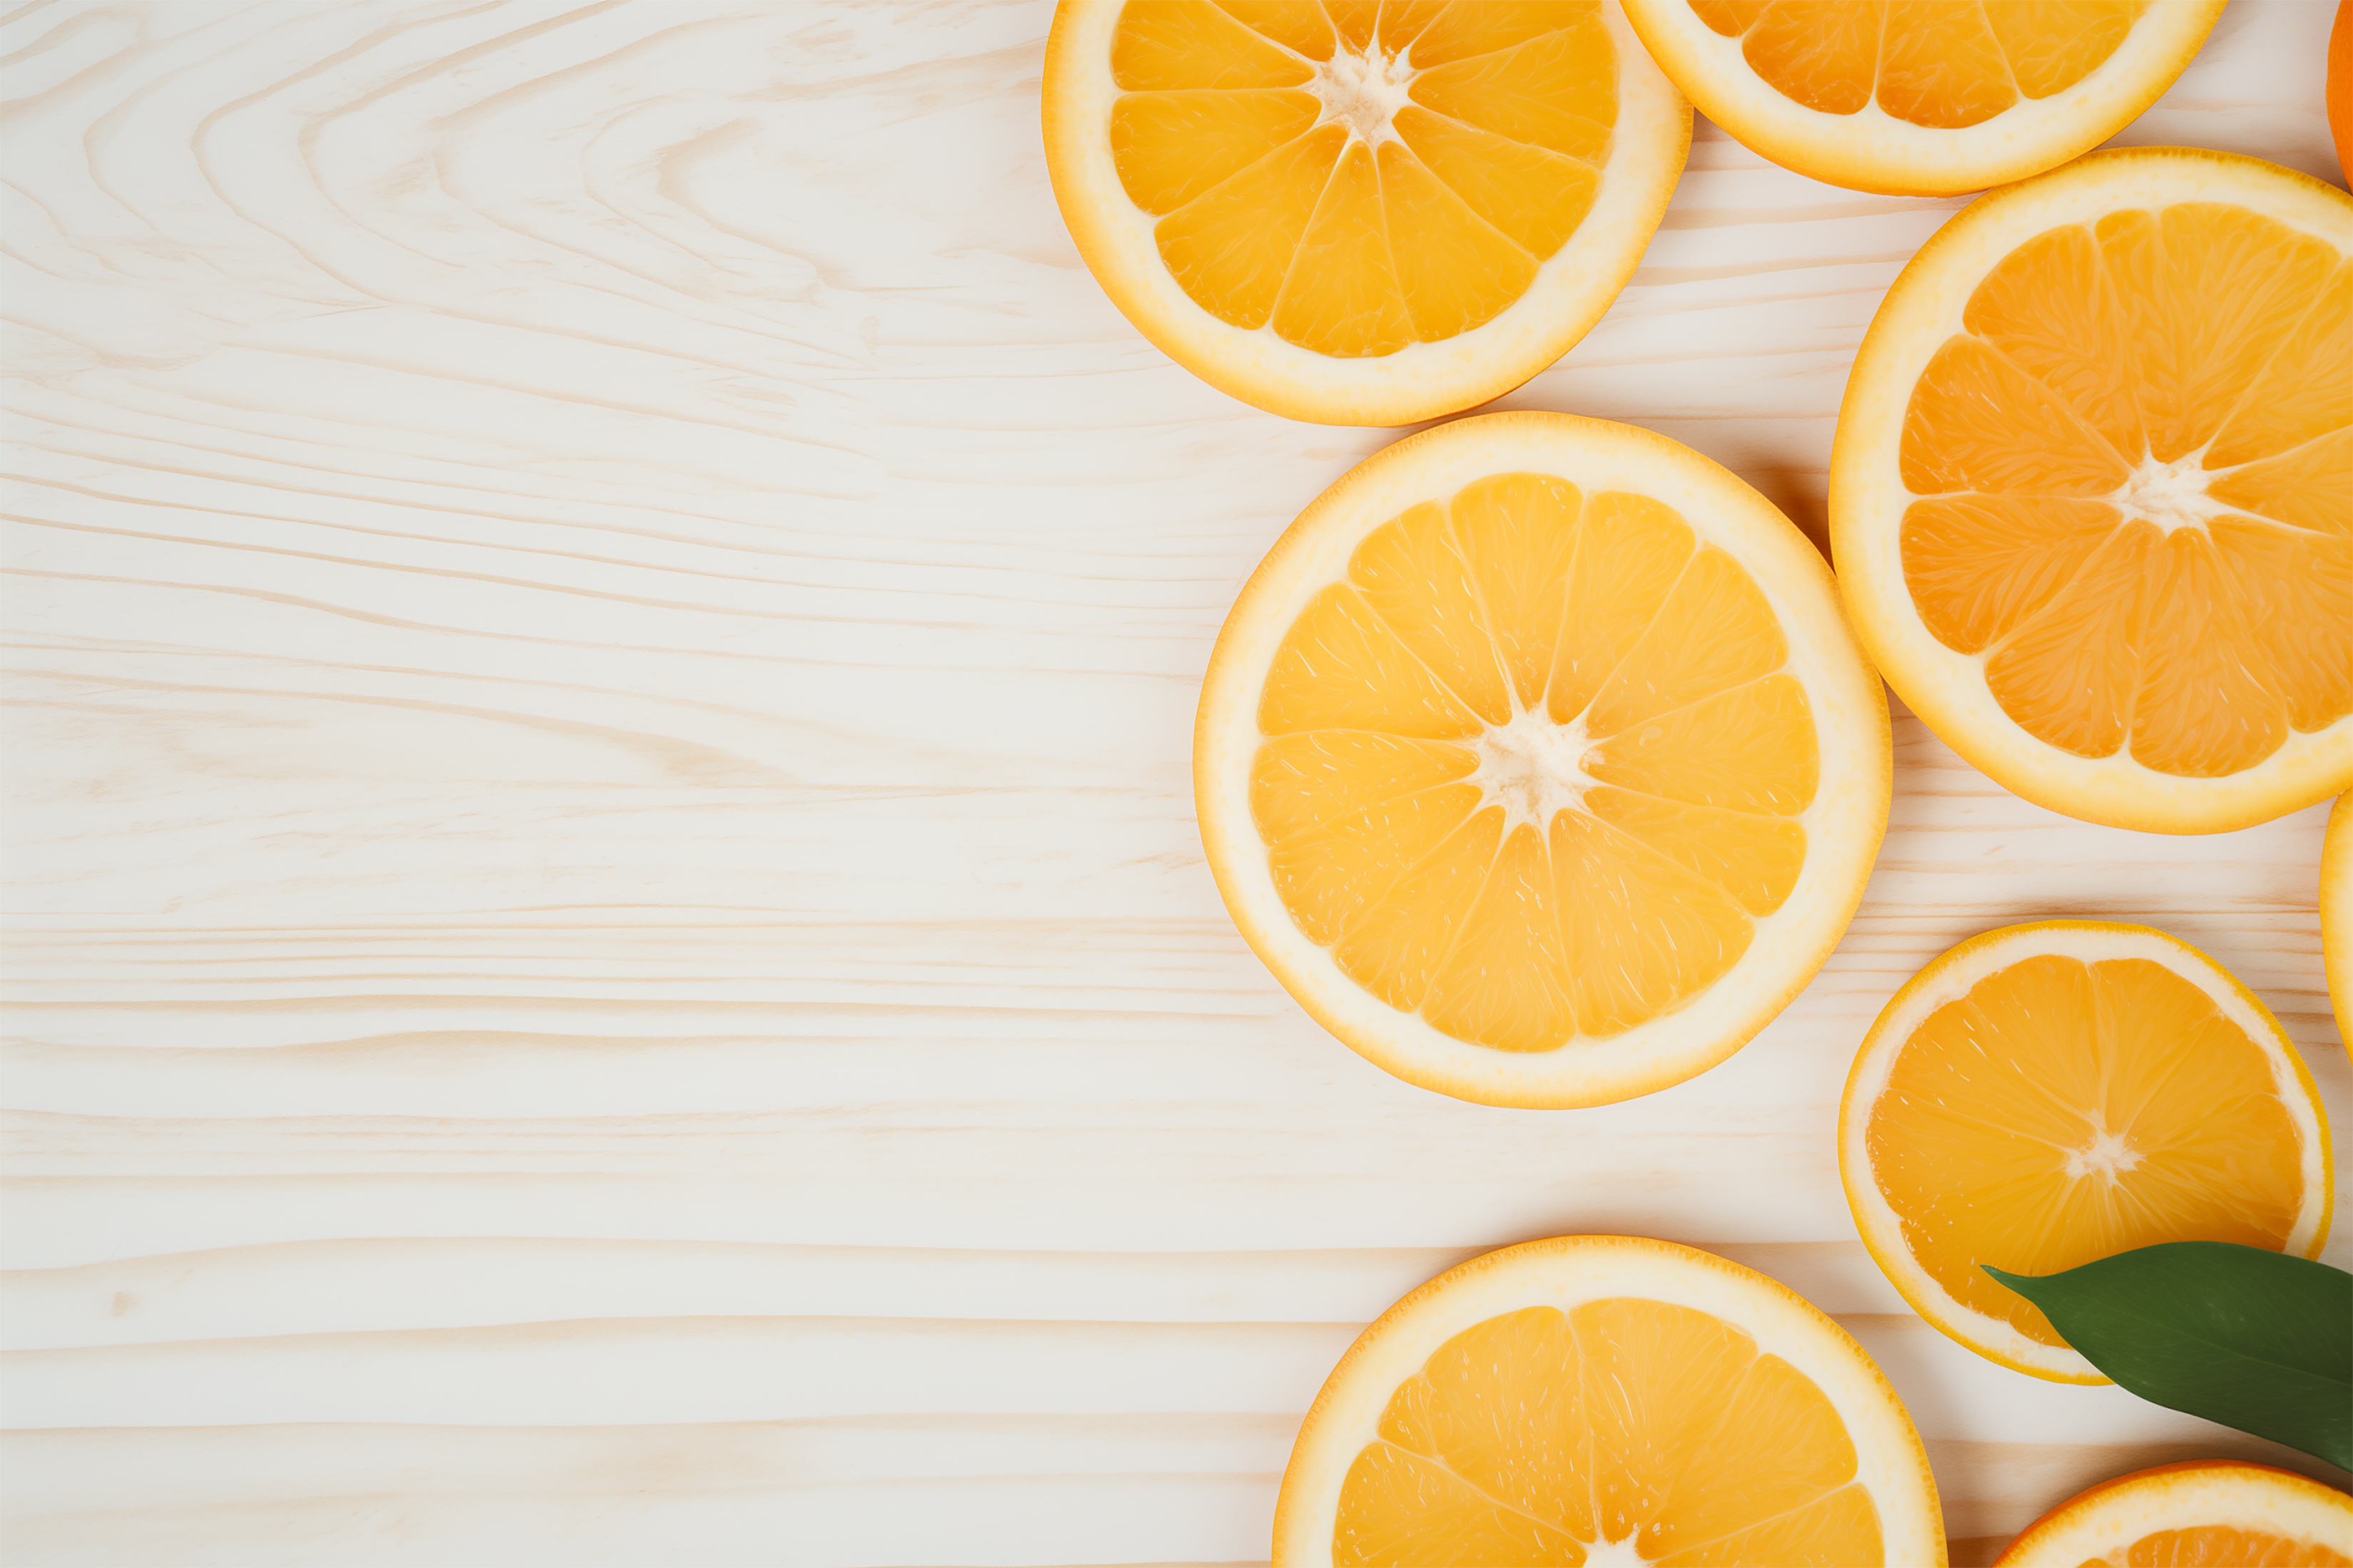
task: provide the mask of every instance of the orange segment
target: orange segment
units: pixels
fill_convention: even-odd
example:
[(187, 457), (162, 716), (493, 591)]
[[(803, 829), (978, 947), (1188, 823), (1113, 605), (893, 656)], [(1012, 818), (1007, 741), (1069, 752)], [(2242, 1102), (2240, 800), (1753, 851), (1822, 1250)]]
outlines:
[(1983, 9), (2019, 90), (2030, 100), (2045, 99), (2073, 87), (2121, 47), (2136, 21), (2147, 10), (2147, 0), (2002, 0)]
[(1278, 149), (1161, 220), (1153, 233), (1172, 276), (1204, 307), (1235, 326), (1254, 329), (1268, 323), (1314, 211), (1346, 142), (1345, 131), (1329, 124)]
[(2034, 738), (2077, 756), (2107, 757), (2119, 750), (2128, 731), (2140, 682), (2144, 588), (2153, 562), (2163, 555), (2159, 531), (2143, 521), (2110, 532), (2067, 585), (1994, 653), (1983, 667), (1986, 686), (2004, 712)]
[(1427, 109), (1496, 135), (1591, 163), (1606, 155), (1616, 110), (1611, 47), (1595, 7), (1578, 25), (1548, 33), (1499, 53), (1481, 55), (1419, 73), (1408, 89), (1413, 100)]
[(1369, 534), (1350, 560), (1347, 575), (1363, 598), (1421, 666), (1488, 724), (1504, 723), (1512, 716), (1512, 701), (1471, 571), (1448, 526), (1447, 508), (1425, 501)]
[(1564, 723), (1579, 714), (1651, 625), (1696, 547), (1689, 526), (1670, 509), (1650, 499), (1619, 491), (1595, 497), (1584, 514), (1566, 595), (1577, 612), (1563, 619), (1546, 698), (1548, 714)]
[(1600, 783), (1700, 807), (1789, 817), (1804, 811), (1815, 796), (1819, 763), (1810, 704), (1800, 684), (1778, 674), (1727, 691), (1599, 742), (1588, 754), (1585, 772)]
[(1423, 1015), (1432, 1026), (1451, 1036), (1502, 1050), (1549, 1051), (1566, 1042), (1577, 1029), (1569, 970), (1556, 905), (1556, 892), (1542, 837), (1530, 826), (1514, 827), (1497, 856), (1478, 901), (1469, 913), (1423, 1004)]
[(2208, 488), (2216, 500), (2263, 519), (2323, 534), (2353, 537), (2353, 427), (2337, 430), (2278, 456), (2252, 462), (2218, 477)]
[(2325, 1122), (2306, 1075), (2262, 1005), (2202, 954), (2147, 928), (2052, 921), (1986, 934), (1938, 958), (1890, 1003), (1860, 1053), (1841, 1109), (1841, 1163), (1866, 1244), (1914, 1305), (1938, 1328), (2019, 1369), (2078, 1381), (2100, 1381), (2030, 1302), (1987, 1275), (1982, 1265), (2038, 1277), (2164, 1241), (2212, 1240), (2309, 1254), (2318, 1249), (2327, 1210)]
[(2128, 466), (2061, 396), (1995, 350), (1974, 338), (1959, 337), (1941, 347), (1919, 377), (1903, 424), (1903, 481), (1915, 495), (1960, 491), (2021, 492), (2090, 498), (2112, 493), (2128, 478)]
[(1705, 807), (1605, 786), (1588, 792), (1582, 804), (1596, 818), (1672, 860), (1729, 894), (1751, 916), (1769, 915), (1788, 898), (1804, 864), (1805, 835), (1799, 824), (1784, 818)]
[(1261, 745), (1251, 767), (1250, 801), (1253, 817), (1268, 844), (1280, 844), (1328, 830), (1345, 816), (1380, 804), (1462, 780), (1476, 769), (1476, 755), (1461, 747), (1358, 731), (1343, 730), (1286, 734)]
[(1915, 501), (1905, 510), (1901, 537), (1903, 569), (1923, 623), (1946, 646), (1962, 653), (1976, 653), (1996, 643), (2074, 584), (2088, 560), (2115, 531), (2118, 515), (2106, 504), (2047, 497), (1965, 495)]
[(1270, 735), (1320, 729), (1358, 729), (1432, 739), (1468, 737), (1481, 731), (1481, 721), (1416, 659), (1355, 588), (1337, 584), (1322, 592), (1294, 623), (1276, 654), (1259, 710), (1260, 728)]
[(2223, 517), (2211, 525), (2215, 547), (2232, 579), (2232, 595), (2240, 606), (2245, 645), (2257, 652), (2254, 667), (2267, 671), (2268, 685), (2284, 703), (2288, 723), (2298, 731), (2317, 731), (2353, 709), (2353, 641), (2343, 631), (2353, 620), (2353, 539), (2298, 536)]
[(1876, 98), (1882, 108), (1900, 121), (1926, 127), (1958, 129), (1983, 123), (2017, 101), (2018, 94), (1979, 0), (1892, 0), (1887, 8), (1881, 46)]
[(1761, 10), (1743, 45), (1743, 57), (1760, 78), (1799, 104), (1828, 114), (1845, 115), (1858, 112), (1871, 101), (1885, 6), (1855, 5), (1838, 0), (1782, 0)]
[(1331, 58), (1337, 39), (1324, 7), (1314, 0), (1216, 0), (1222, 11), (1270, 41), (1314, 61)]
[(1121, 89), (1131, 91), (1195, 89), (1245, 89), (1296, 86), (1312, 79), (1311, 68), (1208, 0), (1150, 0), (1124, 6), (1111, 48), (1112, 78)]
[(1581, 813), (1561, 812), (1552, 821), (1550, 852), (1580, 1032), (1597, 1037), (1613, 1037), (1651, 1019), (1719, 979), (1746, 951), (1754, 931), (1741, 907), (1724, 890), (1658, 852)]
[(1786, 661), (1788, 645), (1768, 605), (1746, 574), (1723, 551), (1704, 548), (1692, 559), (1661, 606), (1645, 635), (1635, 643), (1595, 696), (1585, 719), (1588, 734), (1614, 736), (1644, 720), (1689, 706), (1727, 688), (1760, 679)]
[(1113, 105), (1111, 139), (1123, 186), (1138, 207), (1155, 216), (1171, 212), (1313, 129), (1318, 111), (1316, 100), (1307, 94), (1280, 91), (1194, 91), (1128, 93)]
[(1599, 189), (1601, 176), (1592, 165), (1539, 147), (1514, 141), (1409, 104), (1399, 109), (1393, 124), (1403, 142), (1430, 173), (1485, 222), (1538, 260), (1550, 258), (1577, 230)]
[[(1504, 1314), (1463, 1331), (1438, 1348), (1416, 1373), (1398, 1384), (1379, 1421), (1381, 1444), (1427, 1459), (1493, 1501), (1563, 1533), (1588, 1541), (1593, 1537), (1590, 1436), (1587, 1416), (1582, 1357), (1567, 1316), (1556, 1309), (1538, 1307)], [(1499, 1381), (1510, 1388), (1511, 1398), (1496, 1400)]]
[(1537, 258), (1486, 221), (1398, 142), (1388, 142), (1378, 151), (1377, 164), (1396, 286), (1402, 298), (1414, 337), (1427, 342), (1455, 336), (1493, 319), (1525, 293), (1537, 272)]
[[(1481, 802), (1476, 786), (1451, 784), (1372, 802), (1332, 819), (1324, 831), (1276, 841), (1270, 846), (1270, 869), (1291, 917), (1319, 944), (1330, 945), (1365, 922), (1409, 875), (1457, 846), (1454, 839)], [(1394, 911), (1384, 919), (1392, 924), (1398, 917)]]
[(1529, 710), (1542, 705), (1560, 635), (1583, 499), (1575, 486), (1551, 476), (1511, 473), (1472, 482), (1456, 494), (1448, 506), (1456, 538), (1469, 563), (1489, 630), (1510, 674), (1518, 706)]
[(2353, 1558), (2317, 1542), (2297, 1540), (2260, 1530), (2246, 1530), (2208, 1525), (2189, 1529), (2156, 1531), (2137, 1540), (2125, 1549), (2120, 1560), (2124, 1568), (2205, 1568), (2209, 1565), (2259, 1564), (2263, 1568), (2353, 1568)]
[(1963, 317), (1966, 329), (2074, 410), (2119, 455), (2137, 455), (2144, 447), (2133, 381), (2118, 372), (2130, 353), (2130, 330), (2116, 291), (2108, 288), (2101, 247), (2087, 226), (2070, 225), (2039, 236), (2001, 259), (1971, 293)]
[(1334, 357), (1351, 358), (1390, 354), (1415, 338), (1393, 258), (1375, 159), (1364, 143), (1352, 141), (1345, 147), (1292, 260), (1271, 321), (1277, 334), (1286, 341)]
[(2353, 262), (2338, 268), (2321, 288), (2300, 322), (2293, 329), (2258, 376), (2241, 392), (2237, 412), (2212, 442), (2204, 460), (2210, 468), (2225, 468), (2288, 450), (2312, 439), (2353, 426), (2353, 356), (2345, 351), (2353, 341)]
[(1481, 810), (1394, 886), (1389, 893), (1357, 919), (1332, 950), (1342, 971), (1394, 1007), (1408, 1012), (1419, 1011), (1436, 975), (1452, 953), (1466, 918), (1484, 889), (1503, 837), (1503, 812)]
[[(2273, 686), (2253, 673), (2247, 653), (2260, 644), (2238, 603), (2238, 574), (2224, 571), (2212, 534), (2183, 529), (2169, 535), (2150, 564), (2139, 641), (2144, 650), (2131, 738), (2131, 754), (2144, 765), (2171, 774), (2214, 777), (2242, 771), (2274, 752), (2286, 738), (2286, 712)], [(2233, 564), (2244, 571), (2248, 559), (2243, 554)]]
[(2150, 452), (2160, 461), (2171, 462), (2202, 447), (2313, 306), (2340, 258), (2333, 247), (2243, 208), (2213, 203), (2175, 205), (2156, 215), (2153, 237), (2143, 213), (2122, 215), (2101, 227), (2113, 289), (2126, 305), (2133, 355), (2124, 367), (2141, 411), (2144, 436)]

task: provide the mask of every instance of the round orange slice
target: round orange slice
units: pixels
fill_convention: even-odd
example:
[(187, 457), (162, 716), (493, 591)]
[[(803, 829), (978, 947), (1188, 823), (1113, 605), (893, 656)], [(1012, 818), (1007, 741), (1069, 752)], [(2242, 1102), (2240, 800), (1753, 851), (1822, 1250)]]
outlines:
[(1514, 388), (1567, 352), (1616, 298), (1657, 226), (1689, 146), (1690, 110), (1628, 29), (1616, 0), (1061, 0), (1049, 42), (1042, 94), (1046, 153), (1058, 203), (1082, 257), (1113, 301), (1152, 342), (1215, 387), (1286, 417), (1339, 424), (1400, 425), (1465, 408)]
[(2310, 1075), (2264, 1005), (2207, 955), (2160, 931), (2132, 925), (2053, 921), (1985, 932), (1942, 954), (1899, 990), (1869, 1032), (1844, 1088), (1839, 1123), (1840, 1169), (1862, 1240), (1921, 1317), (1951, 1337), (2010, 1368), (2062, 1383), (2109, 1382), (2052, 1329), (2039, 1309), (1985, 1273), (1981, 1264), (2028, 1276), (2047, 1275), (2146, 1246), (2181, 1240), (2221, 1240), (2314, 1258), (2327, 1237), (2332, 1193), (2327, 1123)]
[(2353, 775), (2353, 197), (2262, 161), (2192, 149), (2102, 152), (1972, 203), (1907, 265), (1872, 324), (1851, 376), (1835, 439), (1830, 489), (1831, 529), (1841, 589), (1859, 636), (1892, 687), (1945, 742), (1998, 782), (2033, 802), (2093, 822), (2159, 832), (2213, 832), (2258, 823), (2344, 790)]
[(1949, 195), (2021, 180), (2063, 163), (2112, 136), (2163, 92), (2195, 55), (2223, 7), (2220, 0), (1627, 0), (1630, 18), (1660, 65), (1708, 117), (1757, 153), (1801, 174), (1851, 188), (1887, 194)]
[(1332, 1373), (1304, 1420), (1282, 1485), (1271, 1561), (1281, 1568), (1465, 1568), (1469, 1565), (1763, 1564), (1939, 1565), (1947, 1561), (1936, 1488), (1919, 1440), (1897, 1395), (1860, 1347), (1826, 1316), (1776, 1281), (1708, 1254), (1662, 1242), (1616, 1237), (1574, 1237), (1519, 1245), (1472, 1260), (1414, 1291), (1366, 1329)]
[(2265, 1568), (2353, 1568), (2353, 1499), (2303, 1476), (2270, 1467), (2236, 1461), (2195, 1461), (2141, 1470), (2091, 1488), (2035, 1521), (1997, 1560), (1994, 1568), (2227, 1568), (2227, 1564)]
[(2353, 793), (2340, 797), (2331, 812), (2325, 838), (2320, 874), (2318, 899), (2327, 987), (2343, 1046), (2353, 1055)]
[(1347, 473), (1303, 513), (1250, 579), (1219, 636), (1203, 689), (1194, 749), (1197, 806), (1208, 863), (1241, 932), (1308, 1013), (1373, 1062), (1419, 1085), (1491, 1104), (1568, 1107), (1620, 1100), (1677, 1082), (1728, 1056), (1787, 1004), (1820, 966), (1858, 902), (1887, 817), (1892, 767), (1883, 694), (1852, 647), (1820, 554), (1767, 500), (1711, 461), (1648, 431), (1561, 415), (1514, 412), (1457, 421), (1395, 444)]

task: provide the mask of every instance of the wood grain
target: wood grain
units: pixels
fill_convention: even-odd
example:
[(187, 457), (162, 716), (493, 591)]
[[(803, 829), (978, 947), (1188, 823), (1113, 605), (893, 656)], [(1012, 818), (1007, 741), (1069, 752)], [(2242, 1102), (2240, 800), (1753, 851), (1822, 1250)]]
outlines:
[[(2279, 1451), (2109, 1389), (2058, 1388), (1992, 1367), (1913, 1319), (1853, 1239), (1830, 1141), (1839, 1085), (1868, 1020), (1919, 963), (1969, 931), (2056, 911), (2147, 921), (2209, 949), (2278, 1011), (2347, 1129), (2353, 1079), (2327, 1015), (2314, 904), (2323, 807), (2214, 839), (2163, 839), (2076, 825), (2008, 796), (1899, 714), (1895, 821), (1861, 917), (1814, 986), (1731, 1063), (1671, 1091), (1598, 1111), (1516, 1113), (1454, 1103), (1392, 1081), (1332, 1042), (1269, 980), (1223, 916), (1193, 834), (1187, 748), (1198, 674), (1232, 593), (1298, 508), (1394, 432), (1291, 425), (1214, 394), (1137, 338), (1087, 278), (1051, 205), (1035, 131), (1043, 4), (174, 2), (26, 5), (0, 17), (5, 79), (10, 874), (5, 1558), (21, 1563), (1216, 1563), (1259, 1562), (1295, 1421), (1356, 1330), (1414, 1284), (1494, 1244), (1570, 1231), (1629, 1231), (1705, 1244), (1788, 1281), (1844, 1321), (1894, 1379), (1932, 1447), (1958, 1563), (1981, 1563), (2040, 1509), (2094, 1478), (2172, 1457)], [(1704, 125), (1665, 226), (1620, 304), (1570, 356), (1504, 403), (1634, 419), (1725, 460), (1819, 537), (1829, 437), (1846, 365), (1885, 285), (1957, 202), (1861, 197), (1774, 170)], [(2232, 147), (2334, 178), (2319, 90), (2326, 5), (2239, 0), (2175, 89), (2120, 140)]]

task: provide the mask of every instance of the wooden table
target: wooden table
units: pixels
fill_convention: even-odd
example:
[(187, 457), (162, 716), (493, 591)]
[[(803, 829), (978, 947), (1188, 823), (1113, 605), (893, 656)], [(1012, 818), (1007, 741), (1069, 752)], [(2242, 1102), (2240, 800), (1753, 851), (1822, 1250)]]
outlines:
[[(1857, 1243), (1833, 1168), (1834, 1100), (1863, 1028), (1903, 978), (1965, 933), (2050, 913), (2148, 921), (2211, 950), (2276, 1009), (2353, 1137), (2353, 1077), (2327, 1012), (2314, 908), (2322, 806), (2237, 835), (2176, 839), (2087, 827), (2011, 798), (1897, 711), (1894, 823), (1861, 916), (1814, 985), (1733, 1061), (1667, 1093), (1583, 1113), (1460, 1105), (1390, 1079), (1326, 1037), (1269, 978), (1227, 921), (1194, 837), (1187, 753), (1198, 673), (1236, 587), (1298, 508), (1394, 433), (1289, 424), (1213, 393), (1138, 338), (1080, 266), (1047, 189), (1035, 105), (1047, 5), (724, 0), (288, 3), (27, 4), (5, 15), (13, 551), (9, 860), (15, 910), (5, 1392), (10, 1563), (1094, 1564), (1257, 1562), (1296, 1419), (1353, 1334), (1405, 1289), (1482, 1248), (1559, 1232), (1628, 1231), (1703, 1244), (1787, 1280), (1847, 1324), (1896, 1382), (1931, 1447), (1959, 1563), (1981, 1563), (2041, 1508), (2099, 1476), (2177, 1456), (2284, 1453), (2110, 1389), (2044, 1384), (1974, 1357), (1911, 1317)], [(1831, 422), (1852, 348), (1897, 268), (1959, 202), (1858, 196), (1771, 168), (1704, 123), (1668, 220), (1616, 309), (1568, 358), (1503, 403), (1638, 421), (1727, 462), (1820, 538)], [(2337, 178), (2320, 105), (2327, 4), (2239, 0), (2173, 91), (2120, 141), (2232, 147)]]

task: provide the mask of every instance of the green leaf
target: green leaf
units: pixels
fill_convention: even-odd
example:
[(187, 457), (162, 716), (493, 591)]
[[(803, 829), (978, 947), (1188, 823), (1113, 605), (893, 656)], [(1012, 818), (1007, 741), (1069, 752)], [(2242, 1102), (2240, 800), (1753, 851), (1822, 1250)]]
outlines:
[(2353, 1468), (2353, 1275), (2317, 1262), (2252, 1247), (2209, 1241), (2160, 1243), (2049, 1276), (2025, 1278), (1984, 1265), (1986, 1272), (2038, 1306), (2067, 1342), (2115, 1382), (2144, 1399), (2239, 1428)]

